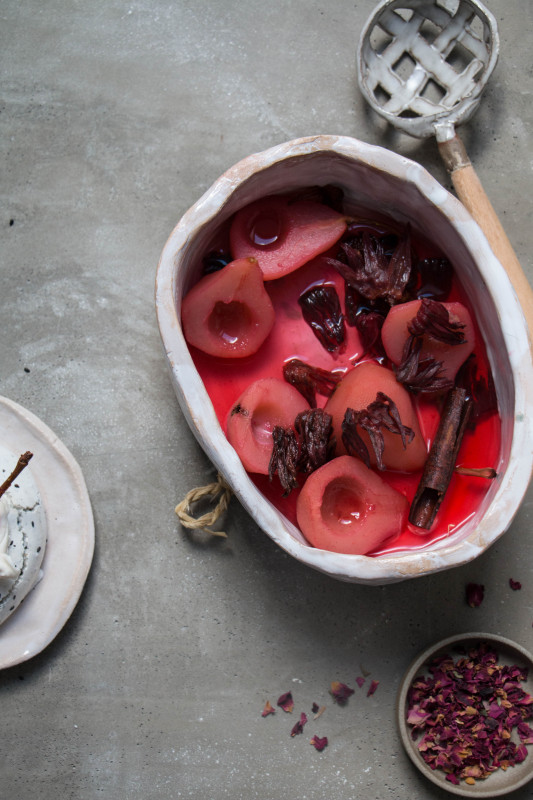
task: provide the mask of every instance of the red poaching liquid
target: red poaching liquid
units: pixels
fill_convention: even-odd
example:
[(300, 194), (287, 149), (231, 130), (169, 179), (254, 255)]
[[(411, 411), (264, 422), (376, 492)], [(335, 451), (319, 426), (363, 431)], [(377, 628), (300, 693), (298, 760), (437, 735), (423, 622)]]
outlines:
[[(256, 355), (242, 359), (220, 359), (205, 354), (190, 346), (191, 355), (213, 405), (221, 427), (225, 430), (228, 413), (247, 386), (259, 378), (272, 377), (283, 379), (282, 365), (294, 357), (314, 366), (343, 374), (358, 362), (365, 360), (357, 330), (346, 324), (346, 347), (342, 354), (329, 354), (303, 319), (297, 298), (312, 285), (327, 283), (335, 285), (344, 312), (344, 279), (324, 261), (326, 255), (335, 256), (338, 250), (336, 245), (331, 252), (317, 258), (287, 276), (264, 283), (275, 308), (276, 321), (272, 331)], [(450, 535), (475, 514), (490, 487), (490, 480), (454, 474), (448, 490), (430, 532), (409, 524), (399, 537), (386, 543), (371, 555), (389, 554), (400, 551), (419, 550)], [(467, 467), (497, 467), (500, 449), (501, 425), (497, 412), (483, 416), (477, 423), (475, 429), (466, 432), (458, 456), (457, 465)], [(276, 476), (271, 483), (268, 476), (250, 474), (251, 480), (269, 501), (297, 527), (296, 502), (299, 490), (294, 490), (285, 499)], [(422, 396), (413, 398), (422, 433), (429, 448), (439, 422), (440, 401)], [(475, 315), (454, 275), (450, 292), (445, 302), (461, 301), (469, 310), (476, 327), (476, 343), (474, 351), (477, 360), (478, 376), (487, 378), (490, 369), (483, 341), (476, 325)], [(412, 503), (422, 472), (408, 474), (384, 470), (378, 473)], [(412, 248), (420, 259), (443, 256), (434, 246), (420, 238), (413, 238)], [(383, 227), (365, 223), (360, 226), (381, 235), (385, 232)], [(324, 407), (327, 398), (317, 395), (317, 404)], [(305, 481), (305, 476), (299, 475), (299, 482)]]

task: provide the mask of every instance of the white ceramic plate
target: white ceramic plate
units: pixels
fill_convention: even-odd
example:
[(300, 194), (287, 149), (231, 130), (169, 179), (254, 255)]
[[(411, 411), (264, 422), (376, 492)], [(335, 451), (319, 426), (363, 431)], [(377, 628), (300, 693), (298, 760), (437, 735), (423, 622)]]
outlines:
[(34, 454), (29, 468), (39, 490), (47, 520), (48, 540), (42, 567), (43, 577), (8, 620), (0, 628), (0, 669), (14, 666), (31, 658), (43, 650), (56, 636), (69, 618), (79, 599), (91, 565), (94, 549), (94, 523), (91, 505), (83, 476), (75, 459), (52, 431), (32, 413), (5, 397), (0, 397), (0, 428), (3, 445), (14, 453), (22, 453), (28, 450)]
[[(459, 785), (454, 785), (445, 779), (445, 774), (441, 769), (432, 770), (426, 763), (417, 748), (417, 740), (413, 740), (411, 735), (412, 727), (406, 723), (407, 707), (407, 698), (410, 685), (417, 676), (428, 673), (427, 664), (438, 655), (448, 653), (456, 659), (459, 654), (456, 649), (463, 646), (467, 648), (480, 642), (488, 642), (498, 654), (498, 663), (526, 667), (528, 671), (528, 679), (520, 683), (521, 689), (533, 696), (533, 660), (531, 655), (521, 646), (501, 636), (476, 632), (452, 636), (429, 647), (415, 659), (403, 677), (398, 694), (397, 709), (397, 720), (401, 738), (407, 754), (418, 769), (430, 780), (442, 789), (456, 795), (477, 799), (507, 796), (513, 791), (527, 784), (533, 777), (533, 746), (528, 744), (528, 754), (523, 762), (505, 770), (499, 769), (484, 780), (479, 780), (473, 785), (466, 784), (463, 780)], [(532, 721), (526, 720), (530, 726)]]

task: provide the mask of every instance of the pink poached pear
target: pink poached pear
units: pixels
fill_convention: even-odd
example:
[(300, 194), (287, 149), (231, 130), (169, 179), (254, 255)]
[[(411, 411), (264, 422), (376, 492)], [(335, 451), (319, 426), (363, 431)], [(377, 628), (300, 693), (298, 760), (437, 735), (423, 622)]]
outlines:
[[(376, 400), (378, 393), (382, 393), (393, 401), (399, 413), (401, 423), (413, 431), (414, 437), (404, 446), (400, 435), (384, 429), (382, 433), (384, 442), (383, 463), (385, 469), (406, 472), (412, 472), (422, 468), (427, 458), (427, 448), (421, 433), (417, 416), (410, 396), (406, 389), (399, 384), (391, 370), (374, 362), (368, 361), (357, 365), (344, 376), (325, 405), (325, 411), (332, 416), (334, 433), (336, 441), (336, 455), (347, 454), (342, 441), (342, 424), (345, 413), (348, 408), (358, 411), (365, 409)], [(371, 465), (375, 467), (376, 461), (368, 434), (363, 430), (359, 432), (369, 451)]]
[(231, 409), (228, 415), (226, 433), (229, 442), (233, 446), (247, 471), (267, 475), (273, 448), (272, 432), (276, 426), (294, 429), (295, 416), (311, 407), (298, 390), (283, 380), (276, 378), (262, 378), (248, 386)]
[[(471, 317), (465, 306), (459, 302), (441, 303), (448, 312), (450, 322), (454, 324), (458, 323), (464, 326), (461, 330), (464, 338), (464, 343), (451, 345), (427, 335), (423, 335), (420, 353), (420, 358), (429, 357), (443, 363), (439, 375), (453, 382), (459, 369), (473, 351), (475, 343), (475, 332)], [(415, 300), (392, 307), (388, 313), (381, 330), (381, 337), (386, 354), (394, 364), (400, 365), (403, 359), (405, 346), (410, 336), (408, 327), (416, 317), (421, 305), (422, 300)]]
[(350, 456), (340, 456), (325, 464), (308, 477), (297, 499), (297, 518), (299, 527), (306, 538), (314, 547), (338, 553), (364, 555), (378, 548), (384, 541), (401, 533), (406, 522), (409, 506), (407, 499), (359, 460)]
[(231, 262), (222, 269), (205, 276), (188, 292), (182, 303), (182, 326), (187, 342), (210, 355), (226, 358), (242, 358), (255, 354), (271, 331), (275, 320), (274, 309), (264, 286), (261, 270), (255, 258), (241, 258)]
[(347, 225), (347, 218), (328, 206), (309, 200), (300, 200), (292, 201), (285, 197), (269, 197), (257, 201), (243, 208), (235, 215), (230, 231), (230, 245), (233, 258), (240, 258), (250, 256), (256, 258), (261, 268), (265, 280), (275, 279), (294, 271), (333, 246), (345, 232)]

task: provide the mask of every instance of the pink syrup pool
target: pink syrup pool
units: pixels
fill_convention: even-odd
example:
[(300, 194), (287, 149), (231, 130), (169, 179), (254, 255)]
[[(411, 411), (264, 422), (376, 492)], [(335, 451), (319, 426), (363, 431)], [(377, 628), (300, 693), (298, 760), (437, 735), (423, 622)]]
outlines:
[[(313, 366), (343, 374), (360, 361), (366, 360), (358, 333), (354, 327), (346, 325), (346, 344), (342, 353), (328, 353), (303, 319), (298, 299), (304, 291), (314, 285), (327, 283), (335, 286), (344, 312), (344, 279), (324, 260), (327, 255), (335, 256), (338, 250), (336, 245), (331, 252), (316, 258), (296, 271), (276, 280), (266, 281), (265, 286), (275, 309), (276, 321), (272, 332), (255, 355), (242, 359), (222, 359), (205, 354), (190, 346), (191, 355), (214, 407), (218, 419), (224, 431), (229, 412), (246, 387), (259, 378), (272, 377), (283, 379), (283, 364), (295, 357)], [(430, 532), (408, 524), (402, 533), (392, 541), (387, 542), (371, 555), (422, 549), (451, 535), (475, 514), (490, 487), (490, 480), (455, 473)], [(497, 467), (500, 452), (501, 422), (497, 411), (485, 413), (464, 436), (457, 460), (457, 465), (473, 468)], [(276, 475), (271, 482), (267, 475), (249, 474), (255, 485), (284, 516), (297, 526), (296, 505), (299, 489), (294, 490), (285, 498)], [(413, 397), (422, 433), (429, 449), (439, 422), (442, 399), (420, 395)], [(486, 350), (475, 321), (475, 315), (455, 276), (445, 302), (459, 301), (469, 308), (476, 327), (476, 342), (474, 351), (477, 361), (478, 377), (488, 379), (490, 371)], [(422, 472), (408, 473), (385, 471), (378, 474), (404, 495), (412, 503)], [(443, 256), (428, 242), (416, 236), (411, 243), (419, 259)], [(385, 228), (365, 222), (360, 226), (382, 236)], [(317, 394), (317, 406), (324, 406), (327, 398)], [(300, 485), (306, 477), (299, 475)]]

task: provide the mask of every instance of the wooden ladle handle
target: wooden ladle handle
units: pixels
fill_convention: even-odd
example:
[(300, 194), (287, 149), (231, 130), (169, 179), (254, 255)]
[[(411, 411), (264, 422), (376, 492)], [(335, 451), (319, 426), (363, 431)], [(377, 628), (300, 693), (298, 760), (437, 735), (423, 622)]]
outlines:
[(483, 231), (494, 253), (506, 271), (520, 303), (529, 329), (530, 346), (533, 341), (533, 291), (494, 209), (487, 196), (459, 137), (455, 135), (447, 141), (439, 141), (438, 145), (440, 154), (450, 174), (457, 196)]

